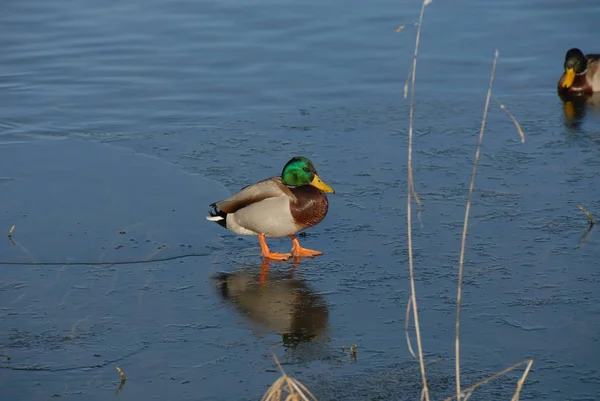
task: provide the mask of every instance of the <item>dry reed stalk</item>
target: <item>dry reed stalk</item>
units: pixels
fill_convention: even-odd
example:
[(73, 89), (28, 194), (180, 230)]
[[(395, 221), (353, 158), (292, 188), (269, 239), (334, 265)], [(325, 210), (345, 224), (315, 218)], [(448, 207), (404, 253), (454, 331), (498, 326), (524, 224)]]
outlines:
[[(455, 363), (456, 373), (456, 395), (446, 399), (446, 401), (456, 398), (460, 400), (462, 395), (467, 400), (475, 388), (496, 378), (503, 375), (528, 361), (528, 365), (523, 375), (519, 381), (517, 388), (513, 396), (512, 401), (518, 400), (521, 389), (533, 363), (533, 359), (520, 362), (462, 391), (461, 392), (460, 371), (460, 316), (462, 296), (462, 287), (464, 259), (466, 244), (466, 239), (468, 228), (468, 223), (476, 172), (480, 154), (490, 100), (492, 96), (492, 89), (497, 60), (500, 54), (496, 49), (494, 57), (489, 83), (477, 148), (471, 176), (471, 180), (467, 199), (461, 242), (459, 265), (459, 275), (457, 287), (457, 298), (456, 302), (457, 306), (456, 319), (455, 346), (456, 359)], [(501, 109), (505, 110), (514, 123), (521, 138), (521, 142), (525, 143), (525, 136), (518, 122), (506, 107), (502, 104), (494, 97), (499, 104)]]
[(282, 376), (273, 383), (261, 399), (261, 401), (280, 401), (285, 393), (289, 394), (282, 400), (289, 401), (310, 401), (312, 400), (317, 401), (317, 399), (303, 384), (287, 375), (281, 365), (275, 354), (273, 354), (274, 360), (281, 372)]
[[(463, 399), (469, 397), (472, 392), (478, 387), (506, 374), (511, 371), (524, 364), (527, 363), (527, 367), (518, 382), (517, 388), (511, 400), (512, 401), (517, 401), (525, 380), (530, 370), (533, 363), (533, 359), (529, 359), (517, 363), (509, 367), (502, 371), (488, 377), (463, 390), (459, 396)], [(451, 401), (457, 399), (457, 395), (452, 396), (448, 397), (443, 401)]]
[(506, 106), (499, 101), (493, 94), (492, 96), (494, 99), (498, 104), (500, 108), (504, 110), (511, 119), (513, 122), (521, 139), (521, 143), (525, 143), (525, 136), (522, 130), (520, 125), (517, 120), (512, 114), (506, 107)]
[(577, 205), (579, 209), (583, 211), (587, 216), (589, 220), (590, 224), (590, 226), (593, 226), (595, 223), (595, 221), (591, 213), (586, 210), (582, 205)]
[(409, 267), (411, 291), (411, 299), (418, 351), (419, 361), (421, 373), (423, 390), (422, 398), (429, 401), (429, 393), (425, 369), (420, 331), (414, 275), (413, 250), (412, 241), (412, 212), (411, 203), (413, 196), (417, 203), (421, 204), (414, 188), (412, 164), (413, 121), (414, 111), (414, 94), (416, 71), (418, 50), (423, 17), (425, 7), (432, 1), (430, 0), (424, 0), (422, 4), (415, 41), (415, 45), (411, 75), (411, 93), (409, 115), (408, 163), (407, 204), (407, 222), (409, 263)]
[(119, 366), (115, 366), (116, 369), (121, 378), (122, 381), (126, 381), (127, 379), (127, 378), (123, 371)]
[(465, 250), (468, 222), (474, 186), (476, 171), (479, 159), (483, 137), (491, 95), (493, 81), (496, 67), (497, 59), (499, 54), (496, 49), (492, 67), (484, 112), (478, 142), (475, 158), (473, 165), (470, 186), (466, 206), (462, 233), (459, 266), (459, 275), (457, 288), (456, 311), (455, 346), (455, 350), (456, 358), (455, 362), (456, 376), (456, 398), (460, 400), (461, 389), (460, 374), (460, 316), (462, 296), (462, 288), (463, 270)]
[(586, 215), (587, 216), (589, 221), (589, 225), (586, 231), (584, 232), (579, 241), (579, 244), (583, 243), (593, 228), (595, 224), (595, 222), (594, 218), (591, 213), (586, 210), (582, 205), (577, 205), (579, 209), (583, 211)]
[(519, 380), (517, 384), (517, 388), (511, 400), (512, 401), (518, 401), (519, 399), (520, 393), (524, 384), (526, 378), (529, 372), (534, 361), (533, 359), (530, 359), (526, 368), (523, 374)]
[(120, 391), (121, 392), (125, 385), (127, 381), (127, 378), (123, 371), (119, 366), (115, 366), (116, 369), (121, 378), (121, 381), (116, 391), (116, 395), (119, 395)]
[(409, 331), (410, 315), (412, 304), (412, 299), (410, 296), (408, 299), (406, 312), (405, 319), (405, 333), (407, 344), (409, 351), (414, 358), (418, 359), (413, 349), (412, 344), (410, 338)]

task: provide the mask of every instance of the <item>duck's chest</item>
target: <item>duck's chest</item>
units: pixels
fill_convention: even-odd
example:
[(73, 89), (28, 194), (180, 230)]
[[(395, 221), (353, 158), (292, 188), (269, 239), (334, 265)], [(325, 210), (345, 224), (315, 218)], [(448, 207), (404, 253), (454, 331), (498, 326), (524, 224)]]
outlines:
[(571, 93), (575, 93), (592, 94), (593, 90), (591, 83), (591, 79), (590, 70), (583, 74), (577, 75), (569, 91)]
[(296, 201), (290, 203), (290, 208), (292, 217), (301, 230), (315, 225), (322, 221), (328, 212), (328, 200), (326, 195), (318, 189), (308, 185), (291, 189), (297, 199)]

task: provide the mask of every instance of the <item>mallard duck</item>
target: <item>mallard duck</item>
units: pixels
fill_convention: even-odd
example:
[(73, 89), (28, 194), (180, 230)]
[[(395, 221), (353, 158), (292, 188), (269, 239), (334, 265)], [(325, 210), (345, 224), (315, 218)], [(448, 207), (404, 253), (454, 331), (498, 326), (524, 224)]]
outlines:
[(592, 54), (584, 55), (580, 49), (576, 48), (572, 48), (566, 52), (564, 66), (565, 71), (560, 78), (558, 82), (558, 91), (562, 94), (583, 94), (590, 95), (595, 92), (600, 92), (600, 54)]
[[(328, 212), (328, 199), (324, 192), (332, 193), (336, 192), (321, 180), (312, 162), (304, 157), (293, 157), (284, 167), (280, 177), (274, 176), (245, 187), (227, 199), (212, 203), (207, 220), (215, 222), (231, 231), (241, 235), (257, 235), (260, 243), (262, 254), (265, 258), (276, 260), (286, 260), (292, 257), (312, 257), (323, 254), (322, 252), (304, 248), (299, 243), (295, 234), (321, 222)], [(270, 251), (264, 237), (282, 238), (289, 235), (293, 244), (292, 253), (279, 253)]]

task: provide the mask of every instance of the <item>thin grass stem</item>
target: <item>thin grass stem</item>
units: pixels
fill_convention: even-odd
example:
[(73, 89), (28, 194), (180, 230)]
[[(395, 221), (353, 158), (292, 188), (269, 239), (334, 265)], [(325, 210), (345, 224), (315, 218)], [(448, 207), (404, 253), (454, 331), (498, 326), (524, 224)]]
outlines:
[(466, 205), (464, 221), (461, 242), (461, 246), (459, 264), (459, 273), (457, 289), (456, 310), (455, 350), (456, 388), (456, 398), (460, 400), (461, 389), (460, 372), (460, 318), (462, 295), (462, 288), (463, 270), (466, 240), (468, 228), (468, 222), (474, 187), (476, 172), (480, 154), (483, 137), (491, 95), (497, 60), (499, 53), (496, 49), (492, 67), (487, 95), (475, 157), (472, 170), (470, 186)]
[(411, 203), (413, 196), (418, 204), (419, 200), (414, 189), (412, 162), (413, 127), (414, 109), (414, 96), (416, 72), (418, 50), (423, 17), (426, 5), (430, 3), (430, 0), (424, 0), (422, 4), (416, 36), (411, 77), (411, 93), (409, 113), (409, 129), (408, 152), (407, 215), (407, 221), (409, 265), (411, 292), (411, 301), (412, 305), (419, 359), (422, 381), (423, 391), (426, 401), (429, 401), (429, 392), (427, 382), (420, 331), (416, 293), (416, 288), (414, 278), (413, 243), (412, 242), (412, 212)]
[[(459, 400), (462, 395), (463, 399), (471, 394), (475, 389), (497, 378), (502, 376), (519, 367), (527, 363), (527, 366), (524, 373), (518, 383), (517, 389), (511, 401), (515, 401), (518, 400), (518, 394), (521, 390), (526, 377), (528, 374), (533, 363), (533, 359), (529, 359), (517, 363), (507, 368), (502, 371), (488, 377), (463, 390), (458, 396)], [(451, 401), (457, 398), (456, 394), (447, 398), (443, 401)], [(516, 399), (514, 398), (516, 395)]]
[(502, 110), (504, 110), (511, 119), (513, 122), (521, 139), (521, 143), (525, 143), (525, 136), (518, 121), (517, 120), (504, 104), (502, 104), (492, 93), (492, 96)]
[(418, 360), (418, 358), (413, 349), (412, 344), (410, 338), (409, 330), (410, 320), (410, 315), (412, 304), (412, 298), (410, 297), (409, 296), (408, 300), (405, 318), (405, 333), (407, 344), (409, 351), (414, 358)]

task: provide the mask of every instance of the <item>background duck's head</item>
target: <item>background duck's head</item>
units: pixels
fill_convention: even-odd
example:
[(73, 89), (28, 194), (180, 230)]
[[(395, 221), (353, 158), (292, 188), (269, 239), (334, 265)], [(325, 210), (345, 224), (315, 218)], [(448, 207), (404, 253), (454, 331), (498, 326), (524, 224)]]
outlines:
[(565, 60), (564, 67), (566, 76), (563, 82), (563, 88), (570, 88), (575, 80), (576, 75), (585, 72), (587, 68), (587, 60), (585, 56), (581, 50), (577, 48), (573, 48), (568, 50), (565, 56)]
[(296, 187), (306, 185), (314, 186), (324, 192), (334, 193), (335, 191), (329, 186), (323, 182), (317, 174), (316, 168), (308, 158), (299, 156), (293, 158), (287, 162), (282, 171), (281, 178), (284, 184), (291, 187)]

